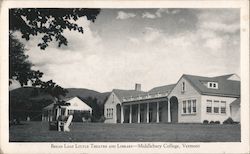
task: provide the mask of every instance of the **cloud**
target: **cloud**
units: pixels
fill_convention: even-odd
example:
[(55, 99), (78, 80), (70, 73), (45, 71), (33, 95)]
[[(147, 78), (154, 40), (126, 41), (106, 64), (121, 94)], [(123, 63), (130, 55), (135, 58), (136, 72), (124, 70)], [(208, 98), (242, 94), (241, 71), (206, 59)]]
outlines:
[(146, 12), (142, 14), (142, 18), (147, 18), (152, 19), (156, 18), (156, 15), (152, 14), (148, 12)]
[(156, 16), (160, 18), (161, 16), (162, 18), (162, 14), (165, 14), (163, 13), (168, 14), (173, 14), (171, 15), (177, 14), (181, 12), (179, 9), (173, 9), (161, 8), (157, 10), (155, 14), (156, 14)]
[[(193, 29), (178, 31), (175, 33), (167, 33), (163, 27), (158, 25), (163, 24), (164, 18), (161, 20), (154, 20), (152, 24), (146, 24), (140, 20), (134, 19), (126, 25), (131, 31), (124, 31), (124, 22), (117, 20), (109, 26), (114, 26), (122, 32), (118, 33), (112, 29), (104, 32), (103, 25), (99, 27), (99, 31), (95, 31), (90, 22), (85, 19), (78, 21), (84, 28), (84, 34), (71, 31), (64, 32), (70, 44), (67, 47), (59, 48), (54, 44), (44, 51), (41, 51), (34, 42), (27, 42), (27, 46), (30, 50), (28, 51), (30, 58), (37, 68), (45, 73), (44, 80), (52, 79), (56, 82), (64, 87), (87, 88), (104, 92), (117, 88), (132, 89), (135, 82), (141, 83), (143, 90), (148, 90), (154, 87), (177, 82), (179, 78), (183, 73), (197, 75), (217, 75), (235, 72), (239, 74), (239, 44), (240, 40), (238, 31), (233, 28), (225, 28), (225, 25), (231, 26), (239, 24), (235, 16), (236, 12), (220, 13), (212, 13), (215, 11), (202, 10), (192, 15), (198, 18)], [(154, 15), (158, 18), (159, 16), (163, 17), (167, 14), (175, 14), (180, 13), (174, 9), (164, 10), (159, 9)], [(180, 20), (189, 21), (186, 16), (177, 17), (176, 15), (173, 20)], [(139, 30), (134, 29), (134, 25), (140, 26)], [(125, 19), (124, 15), (120, 15), (119, 19)], [(101, 24), (106, 24), (104, 18)], [(211, 23), (211, 25), (206, 26), (206, 23)], [(145, 19), (149, 15), (144, 15)], [(99, 18), (103, 17), (100, 14)]]
[(215, 51), (217, 51), (222, 47), (223, 41), (220, 37), (216, 37), (216, 38), (207, 39), (205, 43), (204, 42), (204, 46), (214, 50)]
[(145, 27), (144, 35), (143, 40), (146, 42), (151, 42), (156, 40), (162, 36), (161, 33), (161, 31), (155, 28), (149, 27)]
[(128, 37), (128, 40), (133, 43), (135, 44), (139, 44), (140, 42), (141, 41), (137, 38), (132, 37)]
[(119, 11), (117, 16), (116, 19), (121, 19), (122, 20), (126, 19), (133, 18), (136, 16), (134, 13), (128, 13), (121, 11)]
[(239, 31), (240, 27), (239, 14), (239, 10), (235, 9), (236, 10), (220, 11), (204, 11), (198, 15), (198, 21), (199, 19), (198, 27), (204, 29), (218, 32), (229, 33), (235, 33)]
[(148, 12), (144, 12), (142, 15), (142, 18), (146, 18), (151, 19), (160, 18), (165, 14), (174, 15), (180, 13), (178, 12), (182, 12), (178, 9), (173, 9), (159, 8), (161, 9), (157, 9), (157, 11), (153, 14)]
[(80, 88), (81, 87), (86, 87), (84, 82), (81, 81), (86, 74), (87, 71), (91, 72), (92, 71), (84, 68), (89, 65), (92, 60), (94, 65), (98, 59), (93, 58), (95, 55), (102, 52), (102, 40), (98, 34), (90, 29), (90, 22), (85, 17), (78, 20), (77, 23), (82, 26), (83, 26), (84, 30), (84, 34), (73, 31), (66, 30), (64, 33), (65, 36), (68, 40), (68, 46), (62, 46), (61, 48), (57, 47), (57, 43), (53, 41), (45, 51), (40, 50), (40, 48), (36, 46), (40, 40), (41, 36), (31, 37), (31, 41), (24, 41), (28, 50), (25, 52), (29, 55), (29, 59), (34, 65), (33, 69), (39, 70), (44, 72), (43, 80), (48, 80), (53, 79), (57, 83), (65, 87), (77, 87), (78, 84)]
[(198, 14), (197, 15), (198, 20), (197, 25), (197, 34), (200, 38), (202, 42), (204, 47), (211, 49), (210, 52), (215, 55), (217, 55), (223, 51), (219, 52), (219, 50), (226, 48), (230, 44), (235, 43), (234, 45), (238, 46), (237, 42), (231, 40), (237, 40), (237, 36), (239, 36), (240, 23), (239, 20), (239, 10), (235, 9), (230, 9), (232, 10), (213, 10), (215, 11), (205, 10), (203, 11)]
[(239, 24), (237, 23), (233, 24), (229, 24), (216, 22), (203, 22), (200, 26), (205, 29), (211, 30), (213, 31), (217, 31), (227, 33), (234, 33), (238, 31), (239, 29)]

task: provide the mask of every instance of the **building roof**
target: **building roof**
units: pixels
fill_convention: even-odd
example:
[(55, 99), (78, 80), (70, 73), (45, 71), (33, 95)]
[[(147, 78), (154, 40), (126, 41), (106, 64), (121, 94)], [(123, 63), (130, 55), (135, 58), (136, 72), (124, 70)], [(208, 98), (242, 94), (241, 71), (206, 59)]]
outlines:
[(133, 97), (146, 94), (146, 92), (133, 90), (128, 90), (114, 89), (113, 91), (121, 102), (122, 102), (123, 97), (124, 98), (131, 97), (132, 96)]
[(239, 105), (241, 103), (240, 98), (237, 98), (237, 99), (233, 101), (230, 105)]
[[(192, 86), (200, 93), (205, 95), (222, 96), (234, 97), (238, 98), (240, 95), (240, 81), (229, 79), (234, 76), (236, 75), (234, 74), (222, 75), (223, 76), (207, 77), (191, 75), (184, 74), (182, 77), (189, 81)], [(169, 84), (171, 85), (166, 85), (153, 88), (147, 92), (143, 91), (129, 90), (113, 89), (113, 91), (121, 102), (128, 101), (134, 101), (144, 99), (157, 98), (164, 97), (168, 96), (168, 95), (176, 85), (177, 84)], [(214, 89), (210, 88), (207, 87), (207, 82), (217, 82), (218, 84), (218, 89)]]
[[(71, 105), (63, 107), (61, 108), (66, 108), (70, 110), (88, 110), (92, 111), (92, 108), (89, 106), (84, 102), (77, 97), (71, 97), (67, 98), (64, 98), (63, 100)], [(55, 103), (53, 103), (43, 108), (45, 110), (49, 110), (53, 108)]]
[[(206, 77), (190, 75), (184, 74), (183, 77), (189, 81), (196, 90), (202, 94), (209, 95), (229, 96), (232, 97), (239, 97), (240, 95), (240, 81), (230, 80), (228, 80), (229, 77), (233, 75), (233, 74), (221, 76), (211, 77)], [(207, 82), (217, 82), (218, 84), (218, 89), (212, 89), (207, 87), (204, 83), (206, 83)]]
[(171, 84), (169, 85), (161, 86), (153, 88), (150, 90), (149, 89), (149, 93), (156, 93), (161, 92), (159, 93), (164, 92), (169, 93), (175, 86), (177, 84)]
[[(123, 99), (126, 98), (131, 98), (131, 97), (133, 98), (144, 97), (144, 98), (145, 99), (156, 97), (160, 97), (165, 96), (172, 90), (173, 87), (174, 89), (175, 84), (170, 84), (172, 85), (168, 85), (156, 87), (152, 89), (147, 92), (141, 91), (132, 90), (128, 90), (114, 89), (113, 91), (121, 102), (123, 102)], [(147, 96), (148, 96), (151, 95), (151, 97), (147, 97)], [(158, 95), (156, 94), (161, 94), (163, 95)], [(158, 96), (152, 96), (155, 95), (156, 95)], [(145, 98), (144, 96), (146, 96)]]

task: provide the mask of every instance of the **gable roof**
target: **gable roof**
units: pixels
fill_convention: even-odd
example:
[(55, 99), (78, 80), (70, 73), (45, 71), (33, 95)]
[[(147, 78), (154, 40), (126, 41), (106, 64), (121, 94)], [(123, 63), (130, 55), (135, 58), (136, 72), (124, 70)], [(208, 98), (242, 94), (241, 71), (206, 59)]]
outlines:
[[(196, 90), (202, 94), (207, 95), (226, 96), (235, 97), (239, 97), (240, 95), (240, 81), (228, 80), (229, 77), (233, 75), (228, 75), (213, 77), (206, 77), (190, 75), (184, 74), (182, 77), (188, 80)], [(206, 82), (217, 82), (218, 84), (218, 89), (215, 89), (207, 88), (207, 86), (202, 83)]]
[[(69, 98), (64, 98), (63, 100), (71, 105), (64, 107), (62, 108), (67, 108), (71, 110), (91, 110), (93, 109), (84, 102), (77, 97), (67, 97)], [(51, 103), (51, 104), (43, 108), (44, 110), (48, 110), (53, 109), (55, 103)]]
[(141, 91), (132, 90), (128, 90), (114, 89), (113, 91), (121, 102), (123, 102), (123, 98), (128, 98), (142, 96), (161, 93), (167, 93), (167, 94), (174, 88), (176, 84), (173, 84), (169, 85), (161, 86), (153, 88), (147, 92)]
[(146, 92), (133, 90), (128, 90), (114, 89), (113, 91), (121, 102), (122, 102), (122, 99), (127, 97), (131, 97), (132, 96), (133, 97), (141, 95), (146, 94)]
[(153, 88), (150, 90), (149, 89), (149, 93), (156, 93), (161, 92), (159, 93), (163, 92), (166, 92), (167, 93), (171, 91), (175, 86), (177, 84), (171, 84), (169, 85), (161, 86)]

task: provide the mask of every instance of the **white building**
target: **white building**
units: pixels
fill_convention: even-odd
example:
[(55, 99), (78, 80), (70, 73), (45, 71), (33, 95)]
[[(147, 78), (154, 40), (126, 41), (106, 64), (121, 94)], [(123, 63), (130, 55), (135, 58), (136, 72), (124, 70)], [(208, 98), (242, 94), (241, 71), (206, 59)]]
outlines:
[[(77, 112), (79, 113), (84, 112), (88, 112), (91, 116), (92, 112), (92, 108), (89, 106), (84, 102), (77, 97), (74, 97), (70, 98), (66, 98), (62, 100), (70, 104), (67, 106), (62, 106), (61, 109), (61, 115), (66, 115), (64, 116), (71, 115), (72, 115)], [(43, 108), (42, 121), (52, 121), (55, 113), (54, 112), (53, 107), (54, 109), (54, 103), (53, 103)]]
[(201, 123), (205, 120), (210, 121), (218, 121), (221, 123), (225, 120), (230, 117), (236, 122), (240, 122), (240, 78), (234, 74), (226, 75), (214, 77), (205, 77), (189, 75), (183, 75), (176, 84), (168, 85), (154, 88), (147, 92), (141, 91), (141, 85), (136, 83), (135, 90), (122, 90), (114, 89), (105, 103), (104, 108), (105, 123), (139, 123), (162, 122), (185, 123)]

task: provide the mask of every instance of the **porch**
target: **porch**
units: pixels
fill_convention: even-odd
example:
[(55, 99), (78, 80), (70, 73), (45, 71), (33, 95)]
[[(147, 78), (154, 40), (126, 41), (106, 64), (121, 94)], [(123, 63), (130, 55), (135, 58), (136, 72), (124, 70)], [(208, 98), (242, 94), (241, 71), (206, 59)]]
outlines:
[(159, 99), (146, 100), (136, 101), (124, 102), (120, 105), (119, 103), (117, 106), (117, 123), (156, 123), (167, 122), (171, 122), (170, 102), (169, 102), (167, 98), (157, 98)]

